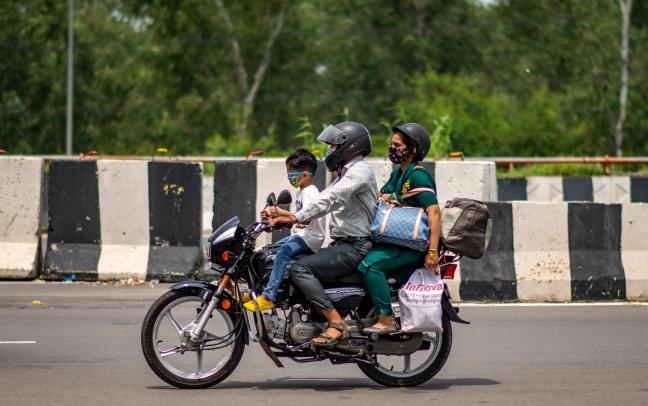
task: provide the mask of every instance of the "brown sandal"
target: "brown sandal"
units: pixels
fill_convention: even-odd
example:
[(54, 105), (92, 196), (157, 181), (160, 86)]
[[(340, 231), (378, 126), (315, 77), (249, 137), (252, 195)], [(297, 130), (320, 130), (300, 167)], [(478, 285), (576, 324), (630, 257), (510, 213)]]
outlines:
[(342, 333), (340, 336), (334, 337), (324, 332), (323, 332), (315, 338), (322, 338), (326, 341), (322, 342), (316, 342), (312, 341), (312, 344), (316, 346), (331, 347), (344, 341), (348, 340), (350, 334), (348, 328), (345, 324), (331, 323), (327, 323), (326, 328), (334, 328)]

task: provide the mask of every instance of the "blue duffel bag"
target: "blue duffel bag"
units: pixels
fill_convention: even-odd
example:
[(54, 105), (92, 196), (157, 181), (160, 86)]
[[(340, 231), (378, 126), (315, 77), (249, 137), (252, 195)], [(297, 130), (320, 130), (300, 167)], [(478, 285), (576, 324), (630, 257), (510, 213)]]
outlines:
[[(400, 206), (395, 202), (389, 204), (379, 199), (377, 212), (371, 227), (372, 238), (375, 242), (392, 244), (424, 252), (428, 251), (429, 241), (429, 232), (428, 217), (424, 208), (416, 207)], [(401, 196), (401, 199), (409, 197), (422, 192), (435, 192), (433, 189), (425, 188), (413, 189), (408, 193)]]

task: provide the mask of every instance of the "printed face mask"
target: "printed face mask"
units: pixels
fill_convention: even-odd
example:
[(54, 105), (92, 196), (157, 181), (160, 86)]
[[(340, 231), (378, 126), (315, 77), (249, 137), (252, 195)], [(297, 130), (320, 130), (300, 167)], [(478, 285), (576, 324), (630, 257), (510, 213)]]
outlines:
[(298, 188), (300, 187), (301, 183), (298, 179), (301, 174), (301, 173), (297, 175), (290, 175), (289, 173), (288, 180), (289, 182), (293, 187)]
[(395, 164), (399, 164), (403, 162), (407, 159), (409, 155), (409, 151), (403, 148), (389, 147), (388, 154), (389, 160)]
[(302, 181), (298, 180), (299, 177), (304, 174), (309, 174), (314, 177), (314, 174), (309, 172), (305, 172), (301, 171), (303, 172), (289, 172), (288, 175), (288, 180), (293, 187), (298, 188), (301, 186)]

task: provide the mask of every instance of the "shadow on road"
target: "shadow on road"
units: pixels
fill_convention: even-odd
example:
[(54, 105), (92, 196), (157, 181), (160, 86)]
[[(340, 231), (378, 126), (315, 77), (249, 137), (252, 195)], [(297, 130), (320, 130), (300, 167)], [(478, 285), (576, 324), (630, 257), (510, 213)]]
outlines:
[[(234, 389), (273, 390), (298, 389), (320, 391), (331, 391), (350, 390), (362, 388), (374, 390), (393, 390), (394, 388), (385, 387), (366, 379), (359, 378), (355, 379), (344, 379), (344, 380), (325, 378), (294, 378), (284, 377), (260, 382), (251, 382), (229, 381), (215, 385), (213, 389), (223, 390)], [(433, 379), (422, 385), (415, 387), (401, 388), (413, 391), (428, 390), (440, 390), (447, 389), (454, 386), (487, 386), (501, 384), (497, 381), (483, 378), (459, 378), (455, 379)], [(150, 386), (148, 389), (162, 390), (171, 389), (178, 389), (171, 386)]]

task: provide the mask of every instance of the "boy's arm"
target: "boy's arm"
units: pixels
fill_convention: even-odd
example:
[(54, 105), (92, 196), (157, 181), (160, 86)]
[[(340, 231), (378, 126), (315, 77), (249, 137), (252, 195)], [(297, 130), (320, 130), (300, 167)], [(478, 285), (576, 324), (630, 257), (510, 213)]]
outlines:
[[(290, 216), (292, 213), (277, 206), (267, 210), (268, 213), (270, 218), (281, 217)], [(308, 225), (312, 222), (310, 221), (305, 221), (299, 224)]]
[(269, 214), (270, 212), (271, 217), (285, 216), (290, 214), (291, 212), (287, 210), (285, 210), (277, 206), (275, 206), (268, 210)]

